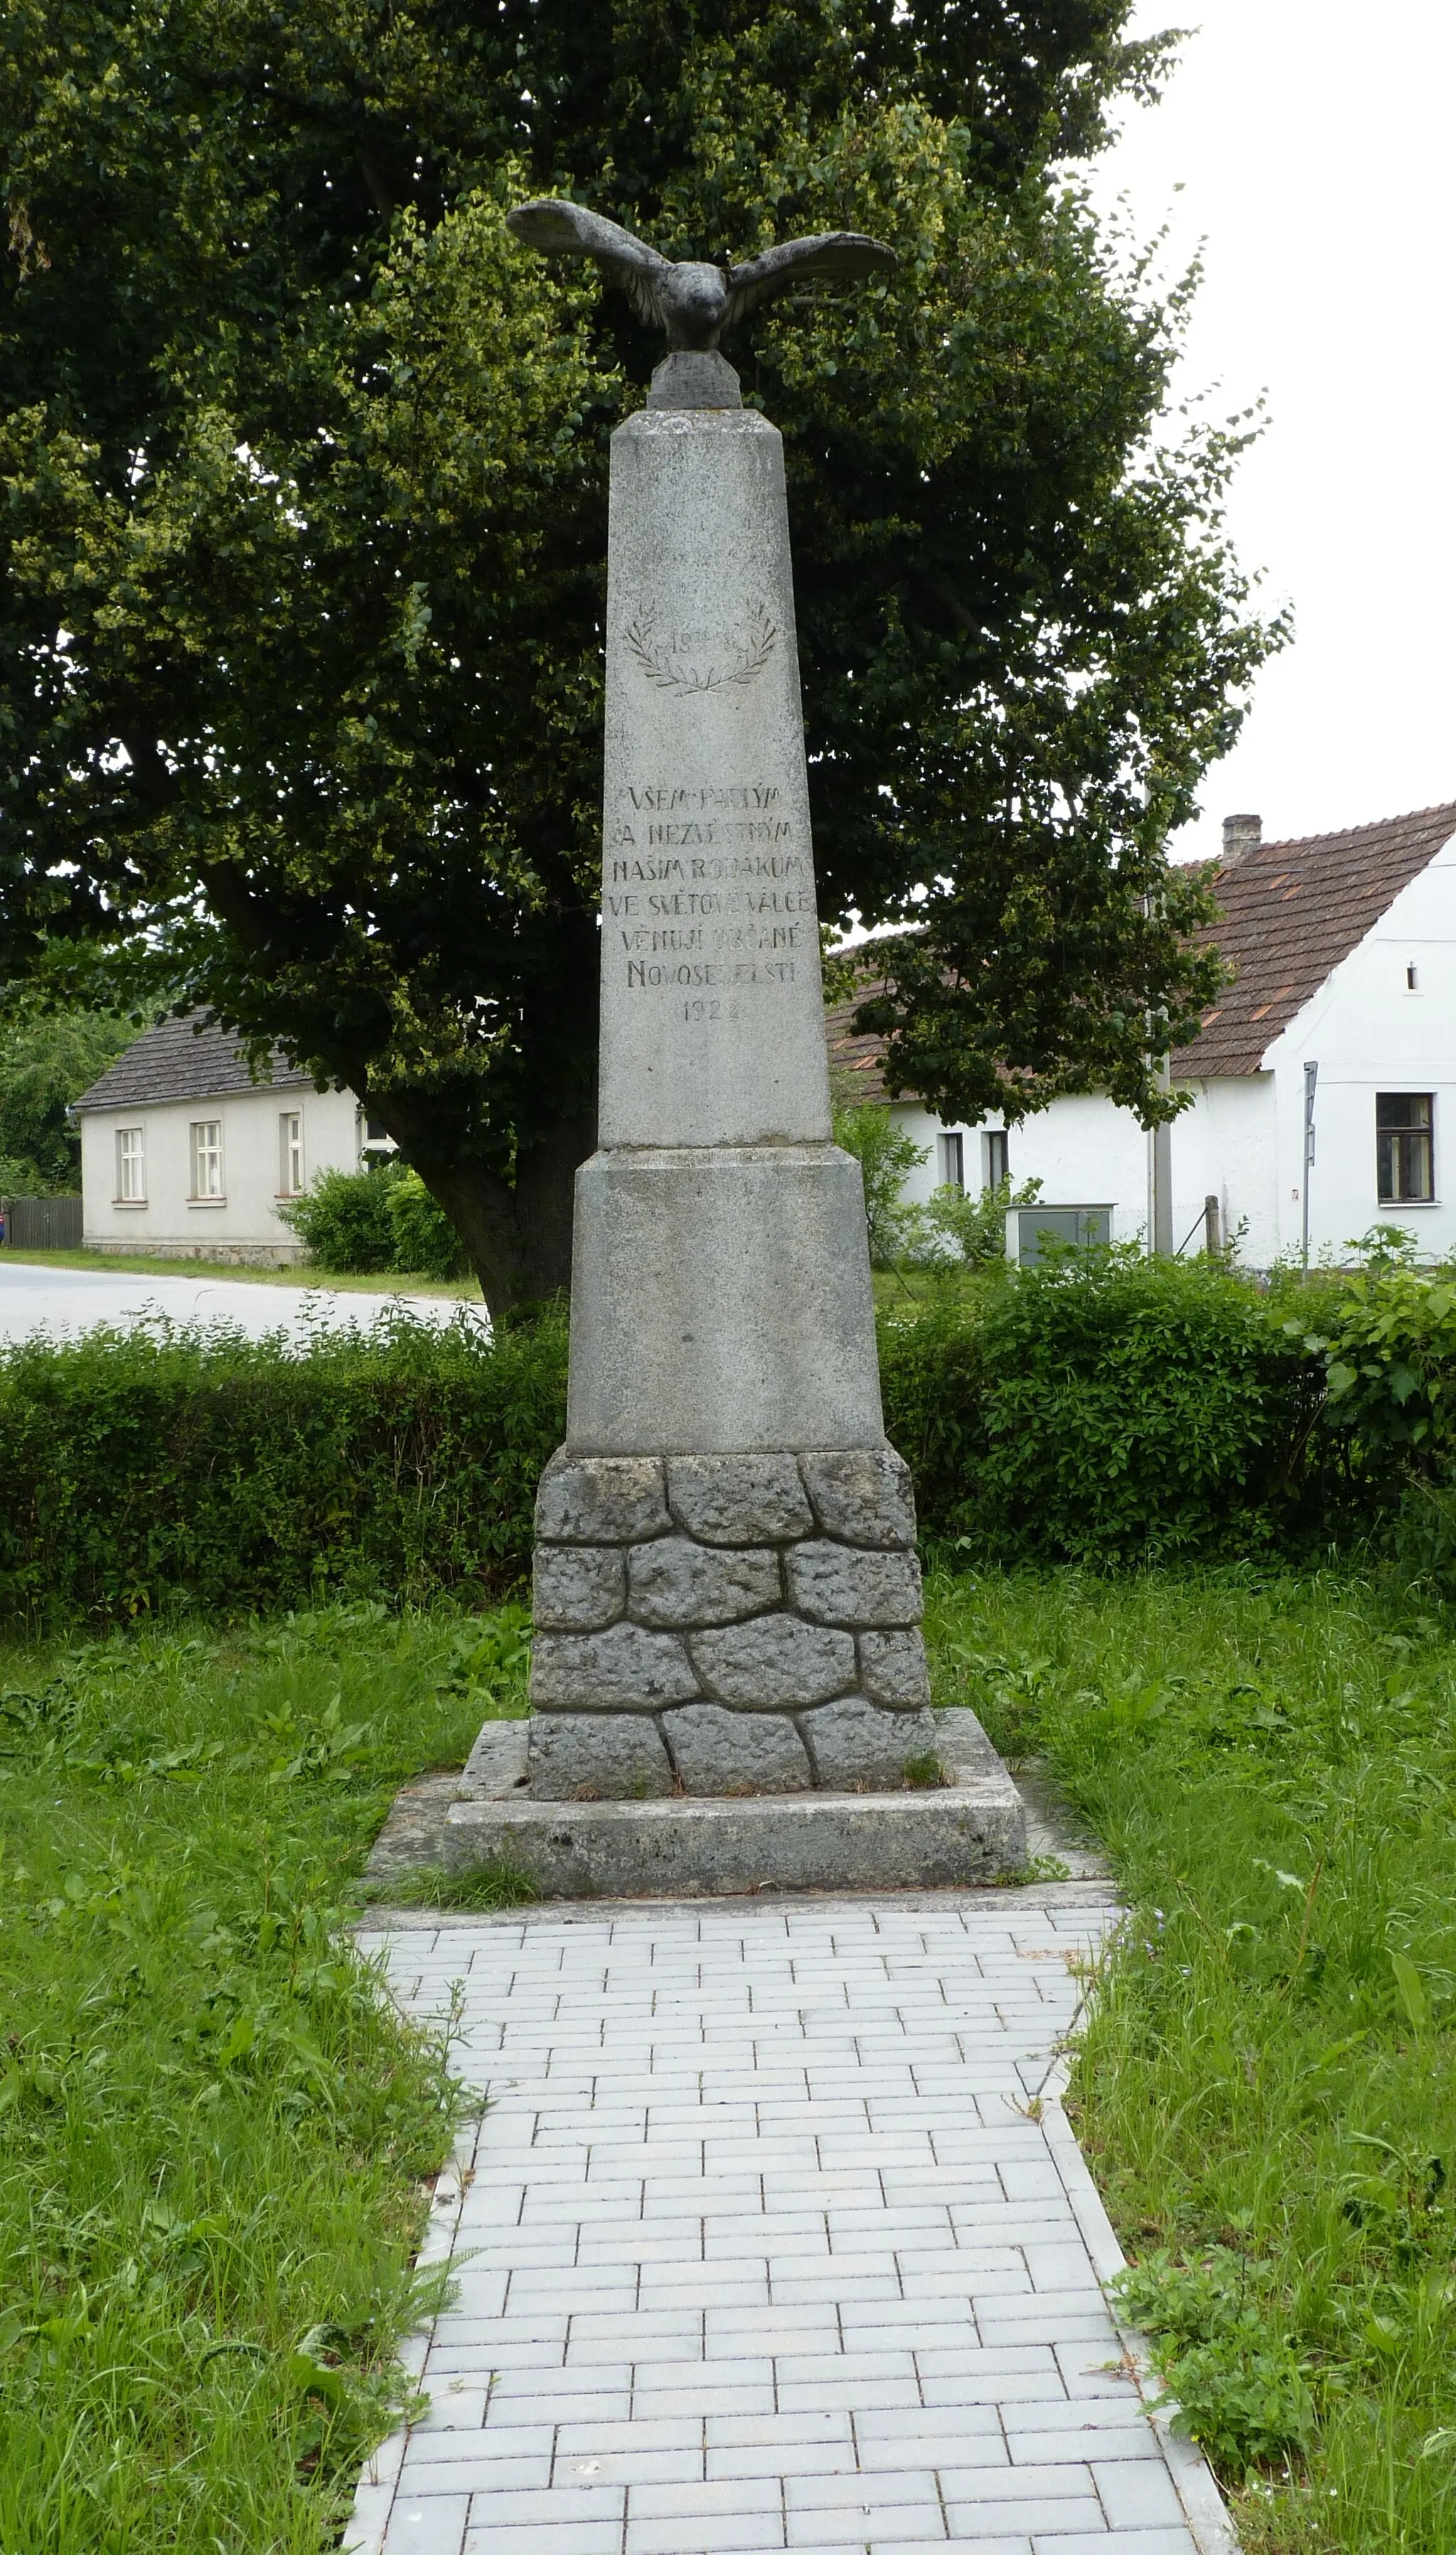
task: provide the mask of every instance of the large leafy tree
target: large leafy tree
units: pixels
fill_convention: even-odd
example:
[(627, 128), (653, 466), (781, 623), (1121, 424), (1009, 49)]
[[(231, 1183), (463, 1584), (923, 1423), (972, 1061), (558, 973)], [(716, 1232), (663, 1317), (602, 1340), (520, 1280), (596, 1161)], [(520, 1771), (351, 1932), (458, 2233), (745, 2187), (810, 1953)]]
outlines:
[(1231, 441), (1210, 429), (1155, 446), (1179, 309), (1119, 264), (1063, 171), (1102, 142), (1112, 107), (1154, 84), (1162, 50), (1124, 42), (1128, 0), (8, 0), (0, 80), (11, 245), (0, 298), (5, 561), (0, 974), (58, 983), (101, 942), (267, 1048), (356, 1088), (453, 1217), (498, 1309), (564, 1277), (572, 1167), (592, 1145), (606, 442), (657, 351), (622, 303), (515, 247), (502, 214), (520, 191), (570, 191), (680, 255), (741, 256), (789, 233), (856, 226), (898, 247), (898, 279), (762, 322), (731, 347), (746, 385), (786, 429), (821, 902), (827, 914), (919, 925), (895, 943), (874, 1022), (892, 1033), (892, 1071), (960, 1115), (1096, 1080), (1148, 1114), (1164, 1107), (1151, 1059), (1186, 1029), (1217, 977), (1187, 943), (1204, 891), (1161, 859), (1266, 646), (1218, 528)]

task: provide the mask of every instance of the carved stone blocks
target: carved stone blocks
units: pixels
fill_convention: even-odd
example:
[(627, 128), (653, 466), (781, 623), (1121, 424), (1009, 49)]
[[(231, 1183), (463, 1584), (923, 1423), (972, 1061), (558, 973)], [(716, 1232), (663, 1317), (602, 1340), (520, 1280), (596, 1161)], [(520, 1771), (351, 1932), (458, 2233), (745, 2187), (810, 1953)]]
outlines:
[(543, 1478), (538, 1504), (530, 1775), (533, 1796), (554, 1800), (894, 1789), (905, 1784), (907, 1764), (933, 1754), (910, 1482), (901, 1458), (885, 1447), (799, 1454), (555, 1455)]

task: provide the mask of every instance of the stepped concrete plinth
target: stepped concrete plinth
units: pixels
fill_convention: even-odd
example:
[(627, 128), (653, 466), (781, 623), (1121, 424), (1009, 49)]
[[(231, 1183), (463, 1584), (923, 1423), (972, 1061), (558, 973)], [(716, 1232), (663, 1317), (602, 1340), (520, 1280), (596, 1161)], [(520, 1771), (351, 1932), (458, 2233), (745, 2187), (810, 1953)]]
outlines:
[(944, 1774), (933, 1789), (835, 1789), (553, 1802), (532, 1796), (529, 1768), (531, 1725), (520, 1720), (486, 1724), (463, 1775), (433, 1777), (402, 1793), (372, 1855), (365, 1880), (376, 1896), (425, 1869), (458, 1877), (489, 1867), (526, 1879), (543, 1897), (714, 1897), (778, 1889), (786, 1892), (974, 1886), (1021, 1873), (1027, 1862), (1026, 1814), (1019, 1792), (972, 1712), (954, 1709), (932, 1714), (932, 1743)]

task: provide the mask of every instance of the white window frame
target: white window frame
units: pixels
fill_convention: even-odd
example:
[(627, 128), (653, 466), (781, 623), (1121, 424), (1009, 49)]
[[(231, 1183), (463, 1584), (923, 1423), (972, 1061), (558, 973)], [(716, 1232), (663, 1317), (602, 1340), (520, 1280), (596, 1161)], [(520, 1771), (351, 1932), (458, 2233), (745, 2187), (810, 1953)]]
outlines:
[(225, 1204), (222, 1120), (217, 1118), (189, 1123), (189, 1145), (191, 1179), (190, 1204), (213, 1206)]
[(140, 1126), (117, 1127), (114, 1134), (116, 1180), (114, 1204), (127, 1207), (145, 1207), (147, 1203), (145, 1128)]
[(982, 1185), (984, 1190), (993, 1190), (1010, 1177), (1009, 1160), (1009, 1132), (1003, 1129), (986, 1131), (982, 1138)]
[(303, 1153), (303, 1114), (302, 1110), (280, 1112), (279, 1125), (279, 1197), (291, 1199), (301, 1196), (304, 1189)]
[(938, 1136), (939, 1173), (940, 1185), (964, 1191), (964, 1138), (959, 1132), (944, 1130)]

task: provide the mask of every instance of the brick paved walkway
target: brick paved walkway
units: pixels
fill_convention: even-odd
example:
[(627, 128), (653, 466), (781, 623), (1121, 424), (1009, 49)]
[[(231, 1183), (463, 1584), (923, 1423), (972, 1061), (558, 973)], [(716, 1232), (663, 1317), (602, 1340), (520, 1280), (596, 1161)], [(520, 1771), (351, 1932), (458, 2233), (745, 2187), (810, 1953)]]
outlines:
[(1052, 1889), (902, 1900), (579, 1907), (391, 1928), (363, 1939), (387, 1953), (394, 1992), (417, 2013), (440, 2013), (463, 1983), (462, 2069), (493, 2098), (462, 2173), (441, 2187), (429, 2254), (459, 2251), (459, 2298), (416, 2356), (432, 2402), (427, 2419), (384, 2449), (362, 2485), (348, 2548), (365, 2555), (763, 2555), (789, 2547), (859, 2555), (973, 2545), (984, 2555), (1207, 2555), (1233, 2546), (1202, 2461), (1149, 2420), (1098, 2282), (1117, 2262), (1116, 2246), (1054, 2094), (1056, 2045), (1075, 2021), (1083, 1967), (1114, 1912), (1095, 1890)]

